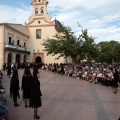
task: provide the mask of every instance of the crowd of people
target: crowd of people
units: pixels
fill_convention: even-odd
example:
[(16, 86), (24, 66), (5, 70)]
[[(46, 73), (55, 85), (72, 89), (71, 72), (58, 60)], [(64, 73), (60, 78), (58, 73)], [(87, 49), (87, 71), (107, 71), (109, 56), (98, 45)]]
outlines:
[[(21, 89), (23, 92), (23, 98), (25, 102), (25, 108), (27, 108), (29, 103), (29, 107), (30, 107), (34, 108), (34, 119), (40, 119), (40, 115), (39, 117), (37, 113), (39, 107), (43, 106), (42, 105), (41, 98), (42, 94), (40, 88), (40, 80), (39, 82), (40, 74), (38, 69), (35, 65), (33, 68), (33, 75), (32, 75), (29, 67), (27, 67), (29, 66), (25, 67), (24, 73), (22, 79)], [(11, 68), (13, 69), (13, 73), (10, 84), (10, 95), (12, 99), (13, 97), (14, 105), (15, 107), (19, 106), (18, 101), (17, 103), (17, 98), (21, 97), (20, 96), (19, 92), (20, 88), (19, 84), (18, 69), (16, 69), (16, 67)]]
[[(26, 64), (29, 68), (33, 68), (36, 64), (35, 62), (29, 63), (31, 62), (26, 62), (24, 63), (4, 63), (3, 65), (3, 69), (4, 71), (9, 69), (13, 67), (14, 66), (16, 66), (17, 69), (22, 69), (26, 67)], [(37, 67), (40, 68), (42, 67), (43, 63), (37, 63)]]
[[(19, 78), (18, 74), (19, 76), (18, 69), (17, 70), (16, 66), (12, 66), (10, 72), (9, 70), (9, 74), (7, 69), (7, 75), (10, 79), (11, 77), (10, 84), (10, 96), (13, 100), (15, 108), (16, 107), (21, 106), (18, 103), (18, 98), (20, 98), (20, 94), (19, 93), (21, 88), (22, 93), (22, 97), (24, 101), (25, 107), (25, 108), (30, 107), (32, 107), (34, 110), (34, 119), (40, 119), (40, 116), (38, 114), (38, 108), (42, 106), (41, 96), (42, 96), (41, 90), (40, 87), (40, 80), (39, 82), (40, 74), (38, 68), (36, 65), (33, 67), (33, 74), (31, 74), (30, 68), (27, 66), (29, 65), (27, 65), (24, 70), (24, 73), (22, 77), (22, 82), (20, 87), (19, 82)], [(0, 91), (0, 119), (4, 118), (5, 120), (9, 120), (9, 117), (7, 108), (5, 100), (5, 97), (3, 100), (3, 92)], [(11, 75), (12, 72), (12, 77)]]
[[(21, 87), (19, 84), (19, 79), (18, 68), (14, 65), (8, 64), (6, 68), (8, 78), (10, 78), (10, 96), (13, 100), (15, 108), (19, 106), (18, 102), (18, 98), (20, 98), (20, 93), (19, 95), (20, 88), (22, 92), (22, 97), (24, 100), (24, 102), (25, 108), (30, 107), (32, 107), (34, 110), (34, 119), (40, 119), (40, 117), (38, 114), (38, 108), (42, 106), (41, 96), (42, 96), (41, 90), (40, 87), (40, 80), (39, 82), (40, 74), (38, 68), (40, 68), (44, 70), (48, 70), (54, 73), (54, 74), (57, 73), (63, 75), (64, 75), (75, 78), (76, 79), (89, 81), (91, 83), (104, 85), (103, 86), (109, 87), (109, 86), (114, 88), (113, 92), (115, 95), (118, 91), (118, 89), (120, 81), (120, 66), (118, 65), (113, 65), (115, 66), (109, 65), (105, 65), (85, 64), (54, 64), (35, 64), (35, 63), (31, 65), (31, 64), (26, 63), (24, 66), (24, 73), (22, 77)], [(7, 107), (6, 100), (4, 96), (4, 88), (3, 88), (1, 80), (3, 76), (2, 71), (0, 71), (0, 117), (4, 117), (6, 119), (4, 120), (9, 120), (9, 117)], [(31, 66), (33, 68), (33, 72), (32, 74), (30, 70)], [(12, 76), (11, 74), (12, 72)]]
[(109, 86), (114, 88), (114, 89), (113, 93), (115, 94), (117, 93), (120, 81), (120, 66), (118, 65), (113, 65), (115, 66), (109, 65), (103, 65), (99, 64), (101, 65), (89, 64), (44, 64), (42, 67), (43, 70), (47, 70), (51, 71), (55, 73), (59, 73), (59, 74), (63, 75), (63, 74), (80, 80), (85, 80), (95, 84), (99, 84), (103, 85), (107, 87), (109, 87)]
[(0, 90), (5, 88), (3, 86), (2, 84), (3, 74), (1, 70), (0, 71)]
[(1, 70), (0, 71), (0, 120), (4, 120), (2, 119), (5, 118), (5, 120), (9, 120), (9, 118), (7, 106), (7, 101), (5, 95), (4, 88), (2, 84), (3, 74)]

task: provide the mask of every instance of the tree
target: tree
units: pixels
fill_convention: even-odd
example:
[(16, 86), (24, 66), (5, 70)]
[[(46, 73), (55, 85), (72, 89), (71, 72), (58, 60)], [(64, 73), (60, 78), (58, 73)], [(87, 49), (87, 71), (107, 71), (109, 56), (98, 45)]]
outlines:
[(112, 64), (114, 64), (114, 62), (117, 58), (117, 48), (116, 50), (118, 43), (117, 41), (110, 41), (111, 49), (111, 54), (110, 52), (112, 59)]
[(86, 58), (86, 54), (87, 56), (87, 58), (91, 58), (92, 59), (95, 55), (95, 46), (94, 39), (93, 37), (89, 37), (88, 35), (88, 31), (83, 29), (82, 30), (82, 34), (77, 37), (75, 36), (70, 27), (62, 26), (59, 28), (59, 33), (56, 34), (53, 39), (49, 39), (49, 37), (45, 42), (44, 41), (42, 45), (44, 46), (44, 51), (46, 51), (48, 56), (49, 54), (54, 55), (58, 55), (58, 58), (55, 59), (59, 59), (61, 57), (71, 57), (73, 59), (73, 63), (75, 63)]
[(96, 43), (95, 45), (94, 39), (96, 39), (90, 36), (88, 36), (88, 30), (87, 29), (83, 30), (82, 28), (81, 40), (82, 38), (82, 43), (83, 43), (81, 47), (82, 52), (81, 53), (82, 56), (84, 52), (84, 56), (88, 57), (87, 58), (87, 60), (91, 61), (92, 60), (97, 56), (96, 52), (97, 53)]
[(109, 42), (107, 41), (98, 43), (99, 49), (100, 50), (99, 53), (99, 62), (100, 60), (103, 64), (105, 62), (106, 63), (110, 63), (114, 64), (115, 62), (119, 62), (120, 60), (120, 43), (117, 42), (119, 41), (115, 41), (113, 40)]
[(61, 57), (66, 56), (70, 57), (69, 56), (73, 55), (73, 51), (75, 43), (75, 37), (72, 32), (70, 27), (67, 27), (63, 26), (59, 28), (59, 33), (56, 34), (53, 39), (49, 39), (49, 37), (45, 42), (44, 41), (42, 45), (44, 46), (44, 51), (48, 52), (47, 53), (47, 55), (52, 54), (53, 56), (57, 54), (59, 55), (58, 58), (55, 59), (59, 59)]

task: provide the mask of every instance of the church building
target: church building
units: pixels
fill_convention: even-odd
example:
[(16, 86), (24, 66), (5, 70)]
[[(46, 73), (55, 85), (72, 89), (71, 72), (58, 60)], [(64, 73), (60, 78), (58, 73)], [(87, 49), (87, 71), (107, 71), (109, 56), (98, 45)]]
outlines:
[(53, 56), (49, 55), (47, 56), (46, 52), (42, 50), (44, 50), (44, 46), (42, 46), (42, 43), (48, 38), (53, 38), (53, 37), (57, 32), (56, 26), (60, 25), (60, 22), (56, 20), (52, 21), (51, 22), (51, 18), (47, 11), (48, 0), (32, 0), (31, 5), (33, 6), (33, 10), (32, 14), (29, 18), (28, 23), (27, 23), (24, 25), (20, 24), (8, 23), (1, 23), (0, 26), (0, 69), (2, 69), (4, 63), (16, 63), (20, 64), (26, 62), (32, 62), (49, 64), (50, 63), (65, 63), (66, 60), (63, 58), (58, 59), (60, 60), (56, 60), (57, 56)]

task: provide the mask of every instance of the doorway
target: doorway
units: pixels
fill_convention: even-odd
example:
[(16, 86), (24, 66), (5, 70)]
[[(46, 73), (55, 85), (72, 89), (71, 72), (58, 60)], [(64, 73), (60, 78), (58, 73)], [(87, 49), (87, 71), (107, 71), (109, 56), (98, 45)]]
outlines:
[(10, 64), (12, 63), (12, 54), (10, 52), (8, 55), (7, 63)]
[(17, 68), (20, 68), (20, 61), (21, 57), (20, 54), (17, 54), (16, 56), (16, 60)]
[(37, 56), (35, 62), (37, 63), (41, 63), (42, 61), (41, 62), (41, 57), (38, 56), (38, 58)]

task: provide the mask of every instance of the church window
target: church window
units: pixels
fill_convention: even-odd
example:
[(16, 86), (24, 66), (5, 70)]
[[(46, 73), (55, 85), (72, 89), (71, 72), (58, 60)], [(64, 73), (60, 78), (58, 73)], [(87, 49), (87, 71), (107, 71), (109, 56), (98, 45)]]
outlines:
[(36, 39), (41, 39), (41, 29), (36, 29)]
[(41, 14), (44, 14), (44, 8), (42, 6), (41, 10)]
[(35, 13), (37, 16), (38, 12), (38, 8), (35, 9)]
[(39, 25), (41, 22), (42, 21), (38, 21)]
[(19, 42), (21, 41), (17, 40), (17, 44), (19, 47)]
[(14, 45), (14, 39), (12, 44)]
[(39, 2), (41, 1), (39, 0), (38, 0)]
[(26, 43), (24, 41), (24, 47), (26, 47)]

